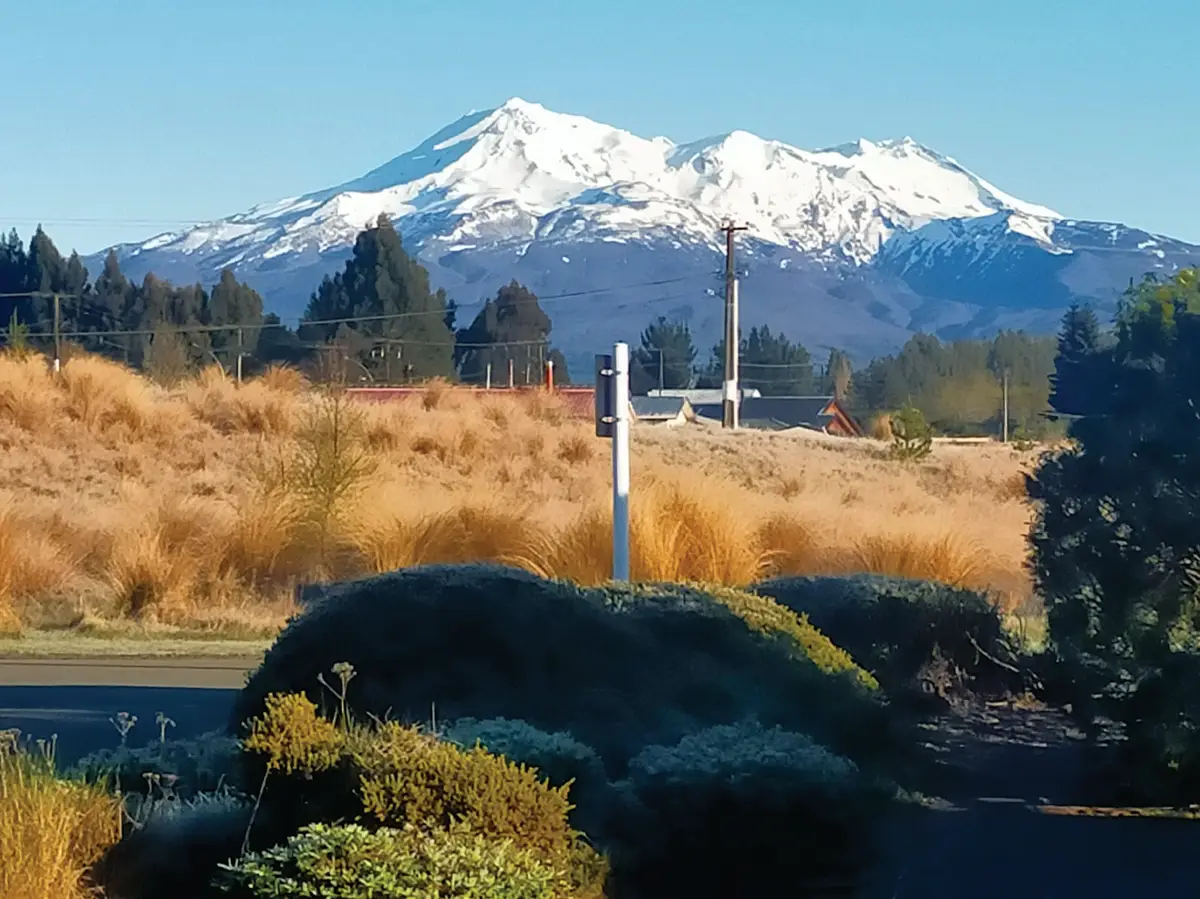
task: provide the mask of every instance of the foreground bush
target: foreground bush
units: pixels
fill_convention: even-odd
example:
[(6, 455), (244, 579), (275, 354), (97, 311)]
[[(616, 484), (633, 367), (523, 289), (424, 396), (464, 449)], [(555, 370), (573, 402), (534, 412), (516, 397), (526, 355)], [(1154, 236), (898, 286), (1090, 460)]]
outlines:
[(415, 827), (448, 831), (461, 824), (480, 838), (510, 843), (529, 851), (569, 879), (581, 895), (600, 895), (606, 872), (604, 860), (579, 841), (569, 822), (568, 786), (552, 787), (533, 769), (490, 753), (478, 745), (466, 749), (415, 728), (389, 721), (363, 726), (347, 721), (340, 728), (316, 714), (316, 707), (302, 694), (270, 694), (263, 715), (246, 723), (245, 756), (248, 783), (259, 777), (267, 826), (256, 831), (256, 842), (275, 842), (302, 826), (347, 820), (373, 829)]
[(108, 899), (208, 899), (212, 894), (209, 884), (219, 865), (239, 855), (253, 808), (253, 800), (230, 790), (217, 793), (201, 793), (191, 799), (156, 799), (128, 802), (127, 811), (135, 823), (128, 823), (123, 838), (100, 859), (93, 870), (93, 877)]
[(13, 899), (83, 899), (92, 893), (85, 879), (88, 869), (121, 834), (121, 812), (118, 800), (99, 786), (55, 776), (52, 757), (33, 756), (18, 748), (8, 732), (0, 735), (0, 896)]
[(330, 698), (317, 679), (339, 662), (350, 662), (358, 674), (349, 685), (348, 702), (357, 719), (390, 714), (399, 720), (516, 717), (545, 732), (565, 732), (596, 751), (611, 776), (620, 778), (629, 759), (648, 744), (669, 745), (704, 727), (735, 722), (748, 716), (812, 735), (850, 757), (885, 753), (888, 748), (888, 714), (856, 670), (824, 658), (815, 662), (798, 639), (775, 627), (766, 613), (795, 622), (767, 599), (752, 597), (744, 602), (763, 617), (741, 616), (713, 594), (682, 586), (583, 588), (500, 567), (449, 566), (412, 569), (334, 587), (286, 628), (238, 698), (234, 722), (259, 715), (269, 692), (304, 692), (329, 706)]
[(802, 577), (773, 579), (757, 585), (754, 589), (804, 617), (879, 678), (885, 689), (896, 692), (969, 686), (979, 689), (1007, 688), (1014, 685), (1010, 656), (998, 611), (984, 594), (938, 583), (859, 574), (851, 577)]
[(636, 883), (639, 895), (706, 897), (748, 896), (781, 894), (800, 895), (808, 888), (853, 882), (867, 855), (871, 817), (884, 798), (850, 761), (835, 755), (806, 736), (747, 722), (713, 728), (687, 736), (676, 745), (647, 747), (631, 762), (628, 780), (621, 787), (625, 809), (615, 859), (620, 883)]
[(372, 832), (358, 825), (317, 825), (308, 826), (282, 846), (250, 855), (224, 868), (218, 883), (223, 892), (247, 899), (289, 896), (311, 896), (326, 899), (434, 899), (567, 899), (572, 893), (563, 873), (549, 866), (533, 852), (516, 847), (510, 842), (491, 840), (460, 826), (450, 830), (423, 831), (414, 827), (384, 828)]

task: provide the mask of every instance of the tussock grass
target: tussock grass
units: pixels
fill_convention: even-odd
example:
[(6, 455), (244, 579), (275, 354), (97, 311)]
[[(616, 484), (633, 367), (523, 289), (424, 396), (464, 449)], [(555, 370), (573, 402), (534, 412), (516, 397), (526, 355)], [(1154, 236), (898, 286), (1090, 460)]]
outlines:
[(119, 801), (102, 787), (60, 779), (54, 774), (52, 761), (16, 749), (9, 738), (0, 749), (0, 894), (7, 899), (83, 899), (97, 894), (86, 882), (86, 871), (121, 835), (121, 817)]
[[(56, 377), (41, 357), (0, 357), (0, 631), (133, 620), (141, 627), (266, 633), (283, 623), (295, 584), (435, 562), (494, 561), (592, 585), (609, 579), (611, 562), (609, 445), (593, 435), (591, 422), (573, 419), (560, 397), (537, 392), (474, 391), (443, 384), (401, 401), (367, 402), (310, 387), (294, 369), (274, 368), (240, 385), (214, 367), (167, 391), (114, 363), (80, 353), (71, 357)], [(1020, 480), (1032, 457), (1001, 446), (939, 446), (919, 465), (898, 466), (882, 458), (878, 441), (744, 432), (732, 434), (698, 426), (679, 429), (634, 429), (631, 564), (635, 579), (745, 585), (767, 575), (876, 571), (994, 590), (1008, 612), (1030, 610), (1024, 539), (1030, 515)]]

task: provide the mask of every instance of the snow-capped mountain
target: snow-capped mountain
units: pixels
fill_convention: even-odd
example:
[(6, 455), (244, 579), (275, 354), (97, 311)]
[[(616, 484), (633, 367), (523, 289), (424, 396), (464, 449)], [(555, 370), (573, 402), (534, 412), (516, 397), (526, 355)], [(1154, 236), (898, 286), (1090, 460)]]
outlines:
[(260, 206), (226, 219), (116, 248), (127, 273), (212, 282), (227, 265), (264, 293), (269, 308), (286, 318), (298, 317), (321, 275), (341, 265), (359, 231), (383, 213), (393, 218), (407, 244), (466, 311), (514, 276), (547, 298), (557, 341), (579, 359), (614, 339), (630, 339), (658, 313), (687, 318), (702, 341), (716, 338), (720, 327), (721, 224), (730, 219), (750, 229), (740, 236), (744, 327), (766, 322), (811, 346), (841, 346), (860, 356), (893, 349), (917, 328), (965, 335), (1005, 326), (1052, 327), (1065, 304), (1078, 297), (1106, 306), (1133, 275), (1200, 262), (1200, 248), (1116, 226), (1066, 220), (1053, 210), (1016, 199), (953, 161), (907, 138), (806, 151), (740, 131), (688, 144), (638, 135), (514, 98), (497, 109), (470, 114), (377, 169), (336, 187)]

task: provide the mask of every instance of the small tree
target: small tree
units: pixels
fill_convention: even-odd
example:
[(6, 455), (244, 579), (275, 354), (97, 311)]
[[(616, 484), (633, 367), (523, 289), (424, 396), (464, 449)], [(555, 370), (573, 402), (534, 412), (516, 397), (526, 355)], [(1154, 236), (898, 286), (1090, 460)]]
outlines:
[(187, 377), (193, 368), (187, 345), (181, 336), (168, 328), (160, 327), (154, 332), (144, 360), (145, 371), (152, 380), (164, 386), (174, 386)]
[(932, 432), (921, 411), (910, 403), (906, 404), (889, 418), (892, 435), (891, 453), (894, 458), (906, 461), (914, 461), (927, 457), (931, 451), (932, 441)]
[(29, 331), (28, 326), (19, 320), (17, 312), (14, 308), (10, 317), (9, 324), (5, 332), (5, 340), (8, 351), (19, 357), (26, 357), (31, 351), (28, 337)]

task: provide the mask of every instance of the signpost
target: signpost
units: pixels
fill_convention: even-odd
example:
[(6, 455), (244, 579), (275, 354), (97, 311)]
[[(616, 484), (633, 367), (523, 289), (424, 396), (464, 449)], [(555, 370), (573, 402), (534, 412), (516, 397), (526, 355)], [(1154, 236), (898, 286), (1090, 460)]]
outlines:
[(596, 355), (595, 423), (597, 436), (612, 439), (613, 533), (613, 561), (612, 580), (617, 581), (628, 581), (630, 576), (629, 517), (630, 454), (629, 349), (626, 343), (615, 343), (611, 355)]

